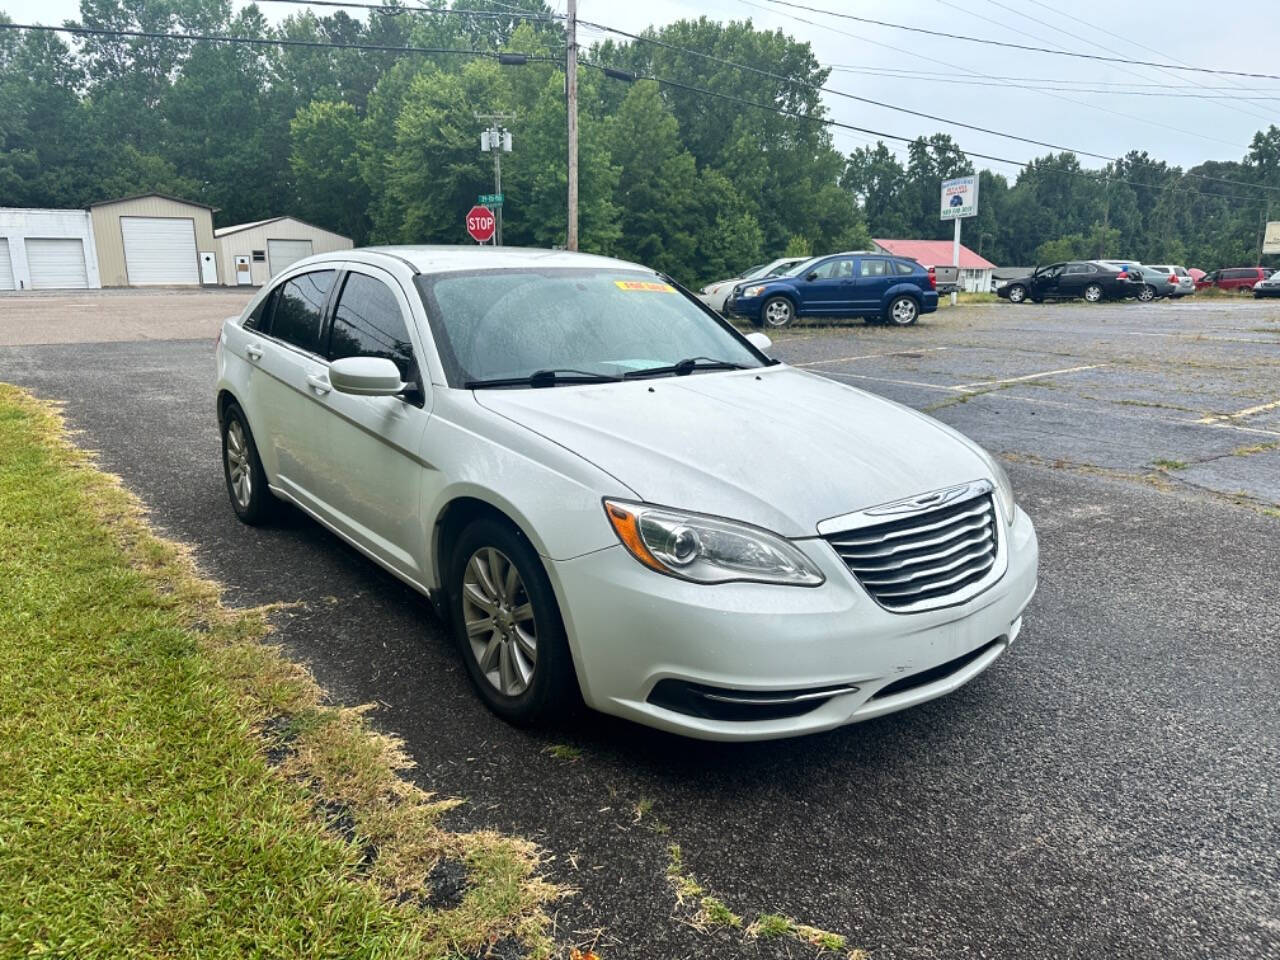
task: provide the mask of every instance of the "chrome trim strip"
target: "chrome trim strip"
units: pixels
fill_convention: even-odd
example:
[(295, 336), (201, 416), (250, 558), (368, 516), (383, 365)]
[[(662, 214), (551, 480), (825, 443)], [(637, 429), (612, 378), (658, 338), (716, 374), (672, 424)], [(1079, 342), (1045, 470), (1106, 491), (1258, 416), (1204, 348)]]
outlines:
[(907, 516), (935, 509), (993, 492), (995, 486), (990, 480), (980, 479), (878, 505), (820, 521), (817, 525), (817, 531), (820, 536), (826, 537), (885, 522), (898, 516)]
[(715, 693), (704, 690), (695, 691), (705, 699), (724, 703), (753, 706), (772, 706), (826, 699), (858, 692), (859, 687), (849, 685), (819, 690), (774, 696), (745, 692), (741, 696), (731, 693)]

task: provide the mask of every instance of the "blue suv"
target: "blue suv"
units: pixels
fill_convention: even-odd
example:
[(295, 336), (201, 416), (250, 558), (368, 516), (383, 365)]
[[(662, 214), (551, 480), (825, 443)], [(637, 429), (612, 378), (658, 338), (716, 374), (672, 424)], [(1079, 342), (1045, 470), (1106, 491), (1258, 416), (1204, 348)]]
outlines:
[(783, 327), (790, 325), (800, 316), (843, 317), (865, 317), (868, 323), (883, 322), (901, 326), (913, 325), (921, 314), (936, 311), (938, 303), (935, 274), (914, 260), (869, 252), (855, 251), (815, 258), (801, 264), (785, 275), (764, 280), (744, 282), (736, 285), (725, 304), (726, 313), (746, 317), (758, 326)]

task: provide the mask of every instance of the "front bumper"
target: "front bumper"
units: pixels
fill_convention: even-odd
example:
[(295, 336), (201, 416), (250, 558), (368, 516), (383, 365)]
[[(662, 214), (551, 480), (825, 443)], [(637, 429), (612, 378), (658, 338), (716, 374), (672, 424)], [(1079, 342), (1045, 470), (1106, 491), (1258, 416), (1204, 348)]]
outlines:
[[(547, 566), (559, 598), (584, 697), (593, 708), (673, 732), (711, 740), (755, 740), (811, 733), (893, 712), (951, 692), (990, 666), (1016, 638), (1037, 582), (1038, 544), (1031, 520), (1019, 510), (1013, 525), (1005, 528), (1006, 573), (991, 587), (963, 604), (914, 614), (893, 613), (879, 606), (862, 588), (825, 540), (795, 541), (823, 570), (827, 582), (815, 588), (739, 583), (711, 586), (689, 583), (656, 573), (639, 564), (619, 545), (566, 561), (549, 561)], [(730, 720), (673, 708), (663, 692), (673, 687), (764, 698), (835, 690), (833, 696), (815, 696), (799, 715)]]

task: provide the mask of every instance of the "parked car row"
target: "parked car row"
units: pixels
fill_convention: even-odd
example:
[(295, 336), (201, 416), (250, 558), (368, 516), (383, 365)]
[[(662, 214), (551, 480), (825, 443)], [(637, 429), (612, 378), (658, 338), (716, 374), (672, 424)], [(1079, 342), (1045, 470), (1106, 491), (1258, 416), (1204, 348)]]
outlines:
[(774, 328), (786, 327), (805, 316), (840, 317), (862, 317), (869, 323), (883, 322), (901, 326), (913, 325), (921, 315), (938, 309), (937, 275), (913, 259), (868, 251), (849, 251), (801, 260), (784, 269), (782, 260), (760, 267), (742, 278), (716, 283), (704, 288), (699, 299), (725, 315), (744, 317), (756, 325)]
[(1280, 286), (1263, 285), (1273, 272), (1266, 267), (1226, 268), (1207, 274), (1178, 265), (1148, 265), (1132, 260), (1079, 260), (1056, 263), (1036, 268), (1028, 275), (1007, 281), (995, 290), (998, 296), (1016, 303), (1061, 299), (1081, 299), (1095, 303), (1105, 300), (1132, 299), (1147, 302), (1167, 297), (1178, 298), (1211, 287), (1227, 290), (1253, 290), (1256, 297), (1280, 294)]

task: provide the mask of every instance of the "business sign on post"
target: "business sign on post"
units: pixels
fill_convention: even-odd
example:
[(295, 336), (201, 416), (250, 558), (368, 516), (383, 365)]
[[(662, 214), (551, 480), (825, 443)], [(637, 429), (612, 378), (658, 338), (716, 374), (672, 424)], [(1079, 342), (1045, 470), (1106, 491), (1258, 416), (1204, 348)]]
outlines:
[(1262, 254), (1280, 254), (1280, 221), (1271, 221), (1266, 224), (1262, 249)]
[(978, 204), (978, 177), (974, 175), (945, 181), (942, 183), (941, 196), (941, 220), (947, 220), (966, 218), (976, 216)]

